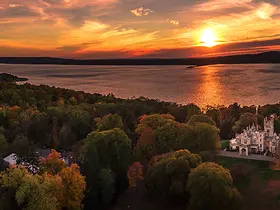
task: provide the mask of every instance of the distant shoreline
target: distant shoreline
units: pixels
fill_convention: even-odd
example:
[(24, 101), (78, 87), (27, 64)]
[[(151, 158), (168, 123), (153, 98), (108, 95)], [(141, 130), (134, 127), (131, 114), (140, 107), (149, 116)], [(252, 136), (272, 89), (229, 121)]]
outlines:
[(140, 65), (180, 65), (191, 66), (189, 65), (197, 66), (201, 66), (219, 64), (258, 64), (265, 63), (263, 64), (272, 63), (280, 63), (280, 52), (276, 51), (266, 52), (258, 54), (250, 54), (227, 56), (216, 57), (202, 58), (196, 58), (174, 59), (168, 59), (154, 58), (150, 59), (146, 58), (132, 59), (95, 59), (89, 60), (67, 59), (62, 58), (40, 57), (0, 57), (0, 64), (21, 64), (54, 65), (117, 65), (127, 66)]

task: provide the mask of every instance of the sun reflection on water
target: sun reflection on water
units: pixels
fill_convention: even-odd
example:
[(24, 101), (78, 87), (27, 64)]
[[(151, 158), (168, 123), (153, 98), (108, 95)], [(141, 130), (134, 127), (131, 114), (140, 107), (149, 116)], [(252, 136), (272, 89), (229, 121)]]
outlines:
[(199, 98), (198, 99), (200, 104), (204, 107), (210, 104), (211, 105), (222, 105), (223, 103), (222, 97), (223, 93), (223, 89), (222, 84), (220, 80), (220, 78), (217, 74), (218, 70), (216, 66), (205, 66), (201, 68), (202, 79), (201, 84), (199, 87), (199, 95), (198, 93)]

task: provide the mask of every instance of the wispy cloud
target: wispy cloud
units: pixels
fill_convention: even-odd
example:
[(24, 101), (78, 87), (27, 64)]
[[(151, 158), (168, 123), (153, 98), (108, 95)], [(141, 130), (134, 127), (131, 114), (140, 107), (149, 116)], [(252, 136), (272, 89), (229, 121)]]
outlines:
[(98, 22), (94, 21), (86, 20), (84, 24), (81, 29), (81, 30), (88, 31), (96, 31), (103, 30), (109, 27), (108, 25)]
[(153, 12), (153, 10), (146, 8), (141, 7), (139, 8), (135, 8), (137, 9), (130, 10), (134, 15), (139, 16), (146, 16)]
[(122, 37), (126, 35), (130, 35), (138, 33), (138, 31), (134, 29), (115, 29), (108, 31), (102, 34), (101, 36), (102, 38), (106, 38), (114, 36), (122, 36)]
[(9, 7), (13, 8), (16, 7), (20, 7), (24, 5), (16, 4), (10, 4)]
[(238, 7), (250, 7), (249, 3), (253, 2), (251, 1), (253, 0), (210, 0), (212, 1), (207, 1), (204, 3), (199, 4), (194, 7), (193, 10), (196, 11), (202, 11), (202, 12), (218, 10), (231, 8)]

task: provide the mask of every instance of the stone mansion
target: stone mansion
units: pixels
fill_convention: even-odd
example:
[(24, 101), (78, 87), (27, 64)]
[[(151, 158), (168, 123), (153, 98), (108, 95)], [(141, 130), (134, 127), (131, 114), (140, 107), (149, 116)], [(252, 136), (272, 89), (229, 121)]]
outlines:
[(264, 120), (264, 130), (259, 130), (258, 125), (253, 125), (248, 127), (240, 134), (236, 134), (236, 137), (231, 140), (230, 141), (230, 150), (237, 151), (239, 152), (239, 155), (244, 155), (248, 156), (248, 155), (253, 153), (256, 154), (262, 154), (266, 155), (268, 153), (272, 154), (272, 156), (280, 156), (280, 138), (274, 131), (274, 121), (275, 117), (276, 116), (272, 115), (270, 117), (266, 117)]

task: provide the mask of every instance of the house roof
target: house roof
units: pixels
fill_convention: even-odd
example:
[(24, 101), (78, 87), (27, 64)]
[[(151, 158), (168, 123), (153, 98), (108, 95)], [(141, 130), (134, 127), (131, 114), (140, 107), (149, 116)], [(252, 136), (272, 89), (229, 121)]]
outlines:
[(14, 153), (11, 154), (3, 159), (5, 161), (11, 165), (13, 165), (17, 163), (17, 159), (18, 159), (17, 155)]

